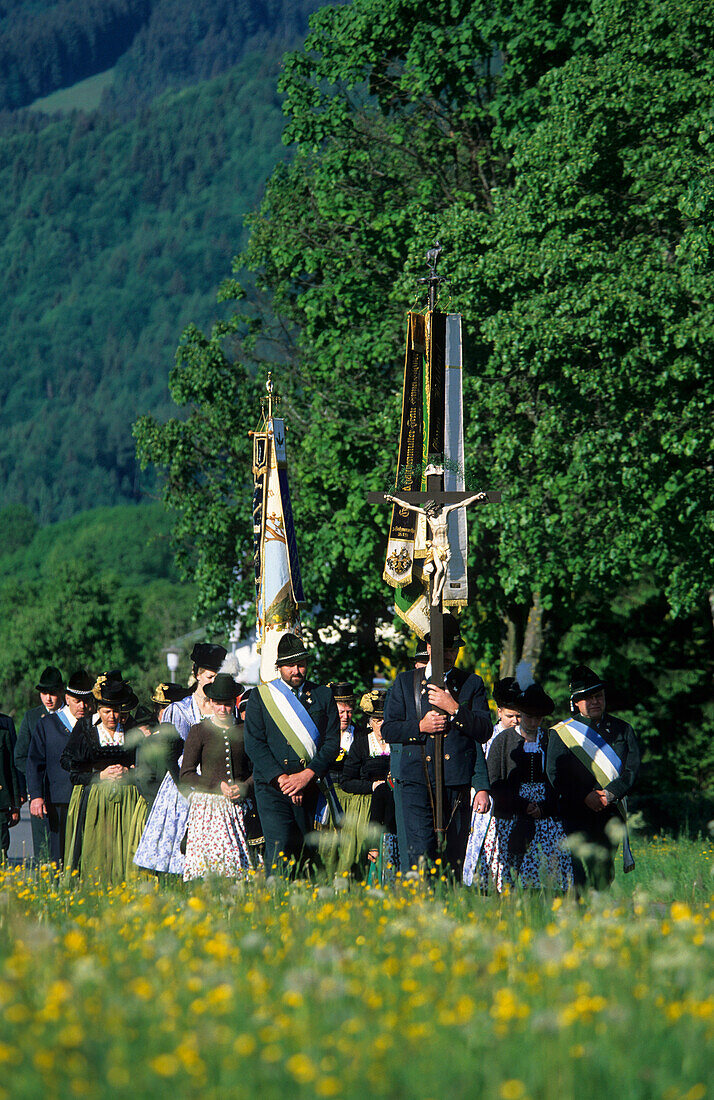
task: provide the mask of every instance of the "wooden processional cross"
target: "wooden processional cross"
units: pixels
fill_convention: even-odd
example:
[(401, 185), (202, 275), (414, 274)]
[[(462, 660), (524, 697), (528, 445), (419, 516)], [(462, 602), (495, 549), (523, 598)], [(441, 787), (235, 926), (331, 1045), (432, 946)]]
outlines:
[[(448, 514), (456, 508), (478, 503), (500, 503), (502, 494), (497, 491), (445, 491), (443, 457), (439, 455), (428, 455), (425, 492), (399, 491), (392, 493), (371, 492), (366, 496), (369, 503), (393, 503), (424, 515), (429, 528), (433, 565), (430, 575), (429, 588), (431, 667), (430, 682), (443, 689), (445, 682), (444, 657), (443, 590), (450, 553), (448, 541)], [(434, 815), (438, 852), (443, 852), (445, 845), (444, 799), (444, 733), (434, 734)], [(434, 313), (437, 287), (444, 277), (437, 275), (436, 270), (441, 249), (438, 244), (426, 255), (431, 275), (423, 281), (429, 283), (429, 310)]]

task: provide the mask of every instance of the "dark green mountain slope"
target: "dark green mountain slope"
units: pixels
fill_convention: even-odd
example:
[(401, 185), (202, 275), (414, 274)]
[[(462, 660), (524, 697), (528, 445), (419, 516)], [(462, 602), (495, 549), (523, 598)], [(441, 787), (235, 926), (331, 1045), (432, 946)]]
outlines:
[(20, 132), (0, 138), (0, 291), (5, 313), (0, 346), (0, 479), (7, 502), (24, 501), (43, 523), (90, 506), (137, 498), (140, 492), (130, 427), (139, 412), (169, 410), (166, 378), (182, 328), (190, 320), (202, 323), (215, 316), (215, 291), (242, 239), (242, 217), (257, 201), (265, 178), (285, 150), (280, 141), (282, 121), (276, 90), (278, 60), (252, 56), (218, 79), (164, 98), (121, 127), (99, 113), (53, 122), (39, 132)]
[(149, 103), (157, 94), (219, 75), (252, 52), (285, 50), (307, 31), (307, 14), (320, 5), (321, 0), (21, 0), (13, 4), (0, 2), (0, 109), (15, 109), (117, 64), (115, 90), (107, 96), (106, 109), (132, 113), (139, 105)]
[(152, 0), (62, 0), (58, 3), (40, 1), (32, 3), (3, 4), (0, 8), (0, 108), (10, 109), (27, 105), (37, 98), (112, 66), (130, 45), (137, 31), (151, 14)]

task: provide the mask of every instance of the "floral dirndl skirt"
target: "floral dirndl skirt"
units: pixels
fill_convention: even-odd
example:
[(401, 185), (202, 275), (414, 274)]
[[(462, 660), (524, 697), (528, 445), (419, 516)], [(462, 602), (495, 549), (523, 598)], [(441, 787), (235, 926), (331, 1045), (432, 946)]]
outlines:
[(186, 833), (189, 811), (189, 803), (179, 790), (170, 773), (166, 773), (149, 814), (133, 860), (137, 866), (153, 871), (182, 875), (184, 870), (184, 856), (181, 850), (181, 844)]
[[(565, 835), (560, 819), (548, 817), (535, 821), (535, 832), (524, 853), (510, 851), (509, 841), (517, 818), (492, 818), (482, 848), (479, 866), (479, 881), (483, 890), (493, 885), (499, 893), (514, 888), (517, 882), (528, 888), (546, 888), (565, 892), (573, 883), (572, 861), (565, 847)], [(542, 801), (546, 795), (544, 783), (522, 783), (518, 792), (520, 796), (530, 801)]]
[(245, 824), (243, 807), (232, 802), (222, 794), (217, 794), (194, 791), (190, 797), (190, 804), (185, 862), (183, 875), (184, 881), (215, 875), (237, 878), (245, 877), (252, 869), (253, 865)]

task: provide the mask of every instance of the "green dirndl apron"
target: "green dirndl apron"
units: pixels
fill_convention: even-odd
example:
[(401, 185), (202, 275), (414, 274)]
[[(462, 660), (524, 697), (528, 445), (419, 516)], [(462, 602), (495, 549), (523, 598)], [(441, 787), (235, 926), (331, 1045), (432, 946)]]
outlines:
[(354, 864), (359, 861), (364, 849), (370, 846), (370, 831), (369, 818), (371, 803), (371, 794), (359, 794), (347, 793), (338, 787), (337, 795), (343, 810), (344, 817), (339, 835), (339, 856), (337, 874), (348, 873)]
[(83, 877), (91, 877), (114, 885), (138, 874), (132, 860), (147, 817), (146, 801), (133, 783), (113, 780), (100, 780), (92, 784), (75, 786), (68, 809), (65, 852), (65, 880), (70, 879), (73, 870), (78, 870)]

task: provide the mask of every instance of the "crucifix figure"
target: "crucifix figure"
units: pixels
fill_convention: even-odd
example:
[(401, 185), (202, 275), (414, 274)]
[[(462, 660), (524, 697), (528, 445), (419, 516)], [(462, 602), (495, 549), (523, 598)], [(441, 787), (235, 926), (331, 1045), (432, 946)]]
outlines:
[[(428, 499), (422, 507), (403, 498), (386, 492), (383, 498), (419, 515), (425, 516), (432, 538), (426, 542), (431, 555), (424, 566), (424, 573), (431, 578), (431, 605), (435, 607), (440, 606), (447, 572), (447, 566), (451, 557), (451, 551), (448, 540), (448, 516), (454, 509), (467, 506), (477, 501), (487, 502), (489, 497), (487, 492), (477, 492), (470, 495), (457, 494), (465, 498), (450, 504), (439, 504), (436, 500)], [(440, 475), (444, 472), (430, 465), (426, 471), (427, 476), (434, 474)], [(413, 497), (418, 494), (406, 494)]]
[[(444, 743), (449, 719), (445, 709), (450, 702), (445, 695), (444, 593), (449, 598), (447, 579), (452, 552), (449, 536), (449, 518), (455, 510), (472, 505), (501, 502), (501, 493), (496, 491), (468, 492), (454, 488), (446, 490), (444, 469), (447, 462), (456, 462), (460, 469), (463, 464), (463, 415), (461, 377), (461, 320), (455, 317), (456, 337), (447, 315), (436, 311), (436, 293), (445, 277), (436, 273), (443, 248), (437, 243), (427, 254), (428, 276), (421, 280), (429, 288), (429, 308), (426, 320), (421, 326), (409, 322), (402, 409), (402, 429), (400, 437), (400, 468), (411, 470), (410, 482), (418, 485), (424, 483), (414, 475), (414, 459), (423, 456), (425, 491), (372, 492), (367, 494), (368, 503), (392, 503), (396, 509), (424, 516), (431, 536), (428, 545), (430, 557), (423, 567), (429, 579), (429, 618), (430, 674), (427, 689), (430, 701), (429, 738), (433, 737), (433, 819), (439, 852), (444, 849), (446, 828), (444, 813)], [(414, 552), (394, 550), (399, 568), (392, 567), (390, 582), (407, 572)], [(483, 714), (475, 720), (477, 724), (488, 718), (484, 692)], [(423, 396), (422, 384), (427, 378), (428, 382)], [(461, 571), (465, 581), (465, 561)]]

